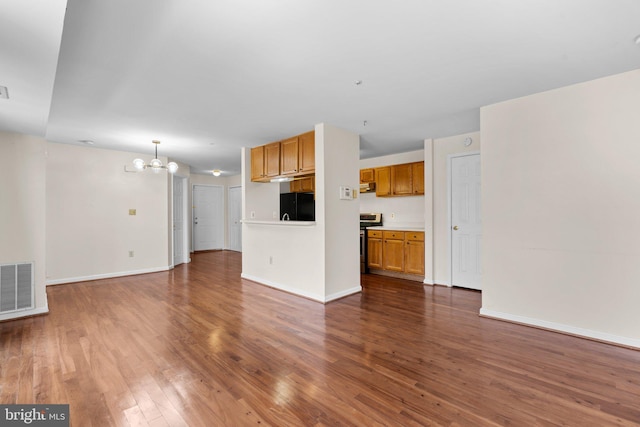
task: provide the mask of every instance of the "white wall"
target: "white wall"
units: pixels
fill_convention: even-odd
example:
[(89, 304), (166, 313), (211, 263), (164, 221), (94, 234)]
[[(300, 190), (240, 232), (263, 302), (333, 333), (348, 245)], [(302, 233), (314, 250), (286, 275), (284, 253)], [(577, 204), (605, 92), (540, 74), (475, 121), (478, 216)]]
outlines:
[(342, 200), (339, 197), (341, 186), (348, 186), (357, 193), (359, 186), (359, 170), (358, 166), (359, 150), (359, 135), (324, 124), (316, 126), (316, 138), (324, 142), (320, 146), (323, 150), (323, 154), (316, 158), (316, 192), (317, 213), (324, 217), (325, 300), (331, 300), (360, 291), (359, 224), (359, 206), (358, 199)]
[(0, 264), (34, 262), (35, 309), (9, 314), (0, 315), (0, 320), (48, 312), (48, 308), (45, 285), (46, 255), (45, 249), (46, 209), (45, 197), (46, 177), (46, 141), (42, 138), (0, 131), (0, 158), (2, 162), (0, 169)]
[(640, 121), (638, 117), (640, 93), (640, 69), (630, 72), (488, 106), (481, 109), (483, 231), (483, 289), (482, 314), (531, 324), (633, 346), (640, 347), (640, 285), (640, 167)]
[[(149, 171), (134, 173), (124, 173), (124, 165), (130, 166), (137, 154), (95, 148), (49, 143), (47, 147), (48, 152), (46, 190), (47, 231), (46, 236), (47, 270), (47, 282), (52, 284), (139, 273), (167, 269), (170, 264), (169, 243), (169, 181), (166, 173), (156, 174)], [(129, 209), (136, 209), (136, 216), (129, 215)], [(129, 251), (134, 251), (134, 257), (129, 257)]]

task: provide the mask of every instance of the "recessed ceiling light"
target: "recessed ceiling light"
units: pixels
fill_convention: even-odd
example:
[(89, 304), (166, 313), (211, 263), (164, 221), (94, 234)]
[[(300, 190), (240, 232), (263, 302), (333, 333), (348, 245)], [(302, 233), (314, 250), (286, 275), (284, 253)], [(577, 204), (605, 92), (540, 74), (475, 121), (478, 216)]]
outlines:
[(8, 91), (7, 87), (3, 86), (0, 86), (0, 98), (7, 99), (9, 99)]
[(78, 142), (88, 145), (94, 145), (94, 141), (92, 140), (84, 139), (82, 140), (78, 140)]

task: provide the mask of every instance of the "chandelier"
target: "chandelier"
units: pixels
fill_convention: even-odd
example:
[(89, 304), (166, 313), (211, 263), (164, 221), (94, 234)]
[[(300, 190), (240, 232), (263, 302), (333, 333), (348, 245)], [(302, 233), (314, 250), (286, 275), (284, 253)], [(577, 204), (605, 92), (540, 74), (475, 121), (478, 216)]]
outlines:
[(133, 165), (136, 170), (141, 171), (150, 168), (155, 173), (159, 173), (161, 169), (165, 169), (171, 174), (175, 173), (178, 169), (178, 165), (174, 162), (169, 162), (165, 167), (162, 163), (158, 158), (157, 152), (160, 141), (154, 139), (151, 143), (155, 144), (155, 158), (147, 164), (142, 159), (138, 158), (133, 160)]

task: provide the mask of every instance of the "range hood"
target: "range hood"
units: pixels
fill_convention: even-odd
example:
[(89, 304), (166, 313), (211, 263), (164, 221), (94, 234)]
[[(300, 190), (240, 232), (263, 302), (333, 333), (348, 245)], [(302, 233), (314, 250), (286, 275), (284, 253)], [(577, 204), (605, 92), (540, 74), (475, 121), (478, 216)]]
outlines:
[(370, 182), (372, 183), (361, 183), (360, 186), (359, 192), (361, 193), (374, 192), (375, 190), (375, 182)]

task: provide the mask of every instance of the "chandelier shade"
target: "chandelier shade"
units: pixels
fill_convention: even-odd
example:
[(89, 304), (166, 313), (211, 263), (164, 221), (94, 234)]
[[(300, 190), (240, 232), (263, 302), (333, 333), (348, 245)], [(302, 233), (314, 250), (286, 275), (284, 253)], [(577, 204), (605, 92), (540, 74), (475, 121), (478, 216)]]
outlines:
[(157, 152), (157, 148), (160, 143), (161, 142), (157, 140), (153, 140), (152, 143), (155, 144), (155, 158), (147, 164), (143, 159), (137, 158), (133, 160), (133, 165), (136, 170), (141, 171), (147, 169), (151, 169), (154, 173), (158, 173), (164, 169), (173, 175), (178, 169), (178, 165), (174, 162), (170, 162), (165, 166), (158, 158)]

